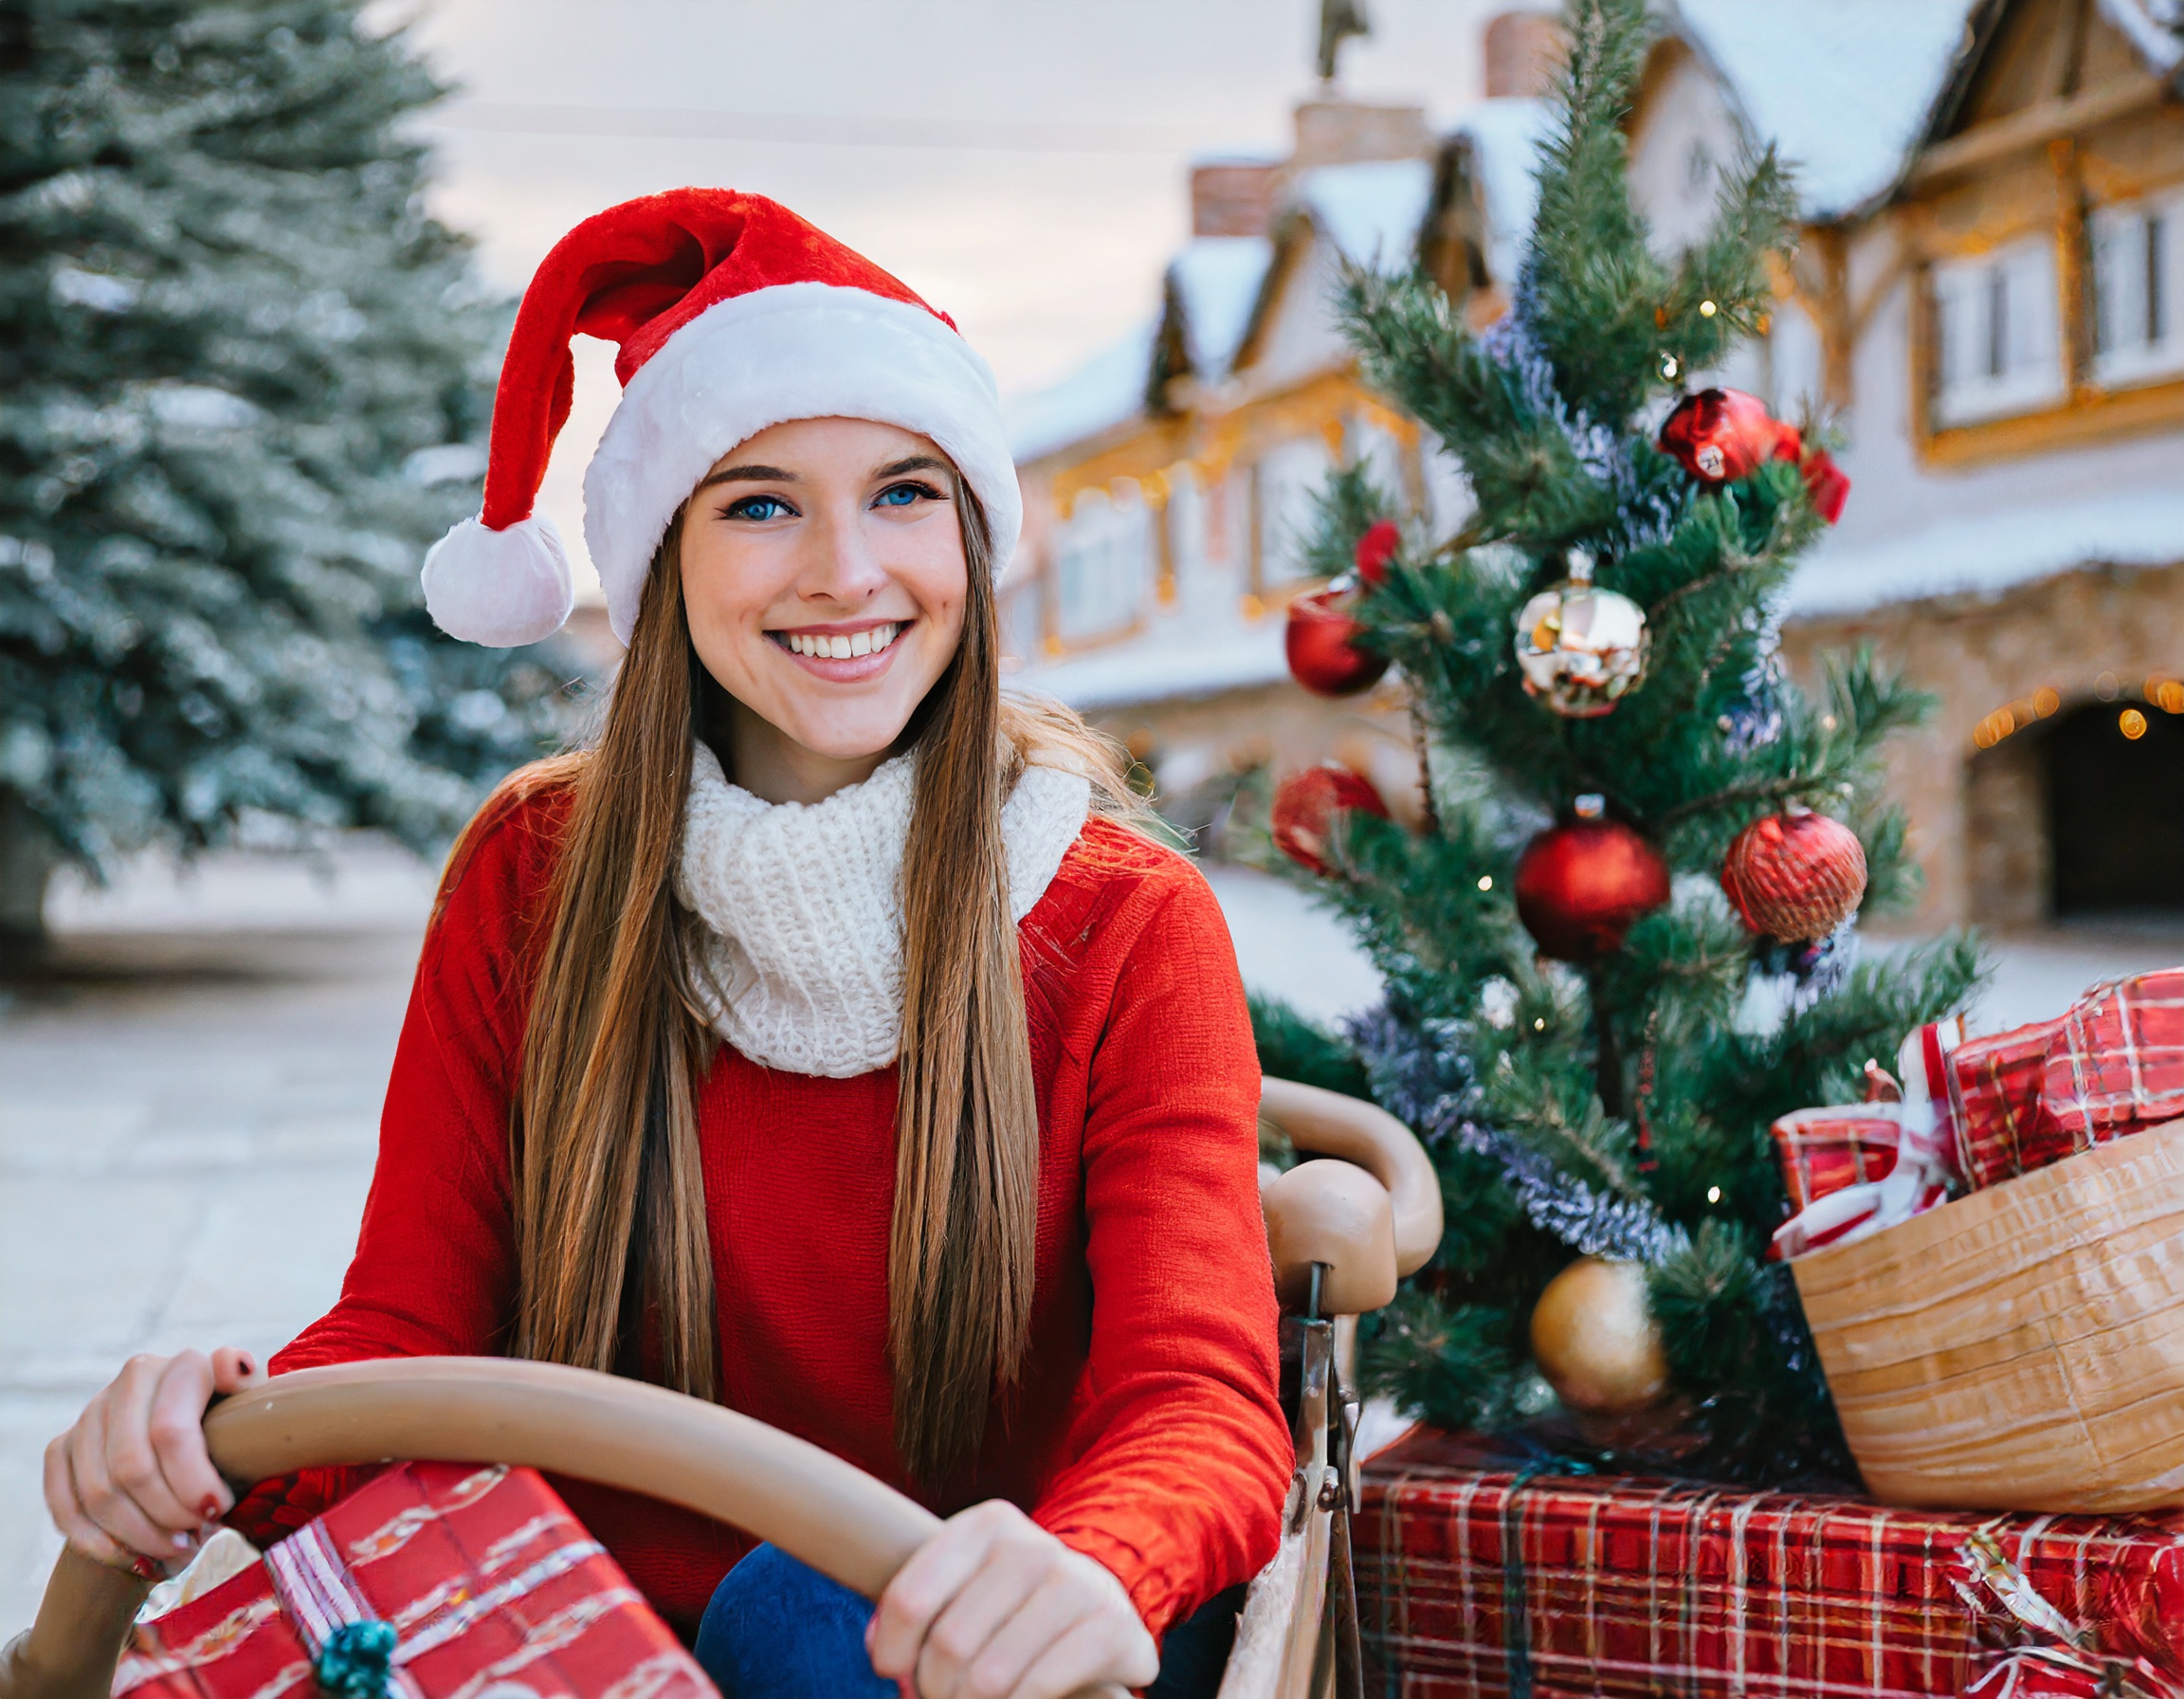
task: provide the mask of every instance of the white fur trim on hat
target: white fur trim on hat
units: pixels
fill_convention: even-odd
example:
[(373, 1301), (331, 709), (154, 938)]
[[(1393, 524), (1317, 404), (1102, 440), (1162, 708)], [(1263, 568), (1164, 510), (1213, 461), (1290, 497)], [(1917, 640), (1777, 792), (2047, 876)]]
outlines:
[(857, 289), (808, 282), (771, 286), (716, 303), (678, 330), (632, 376), (589, 466), (585, 480), (586, 537), (616, 636), (628, 642), (654, 552), (672, 519), (714, 463), (738, 444), (774, 424), (804, 418), (848, 417), (888, 423), (930, 437), (955, 464), (986, 510), (996, 576), (1006, 568), (1021, 532), (1022, 502), (991, 370), (962, 337), (926, 309)]
[(536, 514), (503, 530), (491, 530), (476, 518), (461, 521), (427, 554), (422, 575), (427, 609), (437, 626), (450, 636), (488, 647), (512, 648), (543, 640), (560, 629), (573, 609), (573, 578), (564, 545), (550, 519)]

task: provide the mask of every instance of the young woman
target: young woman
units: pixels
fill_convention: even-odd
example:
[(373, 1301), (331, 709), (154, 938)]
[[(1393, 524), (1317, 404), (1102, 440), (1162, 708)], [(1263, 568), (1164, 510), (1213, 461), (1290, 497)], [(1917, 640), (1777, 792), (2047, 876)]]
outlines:
[[(696, 189), (626, 204), (580, 226), (547, 259), (523, 300), (497, 396), (485, 504), (427, 560), (428, 605), (453, 635), (504, 646), (548, 635), (571, 607), (561, 545), (531, 507), (570, 394), (573, 332), (617, 340), (625, 396), (587, 475), (587, 537), (627, 655), (597, 740), (512, 777), (464, 832), (444, 879), (392, 1072), (376, 1176), (339, 1304), (273, 1361), (271, 1371), (382, 1356), (502, 1353), (609, 1369), (719, 1400), (822, 1445), (950, 1516), (874, 1608), (780, 1554), (670, 1507), (564, 1484), (572, 1506), (733, 1694), (1061, 1694), (1099, 1682), (1211, 1693), (1241, 1584), (1272, 1555), (1292, 1454), (1275, 1392), (1275, 1309), (1255, 1185), (1257, 1072), (1232, 953), (1217, 906), (1188, 863), (1142, 835), (1104, 748), (1073, 719), (1001, 697), (993, 584), (1019, 530), (1019, 499), (988, 372), (949, 323), (892, 278), (767, 200)], [(263, 1541), (299, 1525), (355, 1485), (349, 1471), (267, 1484), (238, 1506), (208, 1463), (198, 1423), (210, 1395), (248, 1383), (257, 1366), (231, 1351), (134, 1360), (47, 1452), (47, 1499), (63, 1532), (87, 1555), (115, 1564), (176, 1560), (221, 1516)]]

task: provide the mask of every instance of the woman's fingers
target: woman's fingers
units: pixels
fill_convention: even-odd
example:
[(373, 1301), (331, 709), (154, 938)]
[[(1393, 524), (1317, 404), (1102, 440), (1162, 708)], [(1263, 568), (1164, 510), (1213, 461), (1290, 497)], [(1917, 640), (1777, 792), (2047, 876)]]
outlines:
[[(219, 1363), (193, 1350), (170, 1359), (150, 1403), (147, 1436), (167, 1500), (190, 1530), (216, 1520), (232, 1507), (234, 1497), (210, 1462), (203, 1433), (203, 1416), (221, 1376)], [(240, 1380), (241, 1370), (229, 1361), (229, 1378)], [(158, 1508), (141, 1498), (149, 1510)]]
[(1158, 1658), (1149, 1635), (1139, 1626), (1138, 1633), (1144, 1642), (1141, 1651), (1118, 1645), (1115, 1625), (1105, 1618), (1086, 1618), (1066, 1631), (1037, 1657), (1009, 1694), (1009, 1699), (1061, 1699), (1086, 1692), (1112, 1693), (1147, 1687), (1158, 1674)]
[(116, 1479), (111, 1461), (116, 1425), (128, 1420), (143, 1376), (125, 1369), (123, 1377), (89, 1405), (70, 1434), (67, 1454), (76, 1500), (100, 1529), (133, 1554), (163, 1562), (190, 1549), (190, 1541), (148, 1515), (127, 1488)]
[[(955, 1596), (927, 1631), (917, 1667), (917, 1689), (925, 1699), (952, 1699), (956, 1694), (1007, 1691), (1017, 1672), (1010, 1671), (1002, 1679), (987, 1669), (986, 1654), (997, 1631), (1019, 1613), (1052, 1570), (1051, 1553), (1005, 1536), (995, 1541), (985, 1562)], [(966, 1685), (966, 1676), (976, 1667), (982, 1679), (977, 1686)]]
[(998, 1512), (1004, 1510), (1022, 1516), (1010, 1507), (988, 1503), (953, 1516), (914, 1554), (883, 1593), (867, 1635), (867, 1651), (876, 1673), (892, 1679), (908, 1678), (916, 1672), (926, 1635), (934, 1622), (983, 1564), (1005, 1520)]
[(71, 1434), (64, 1434), (47, 1444), (44, 1464), (44, 1489), (49, 1514), (65, 1540), (77, 1550), (103, 1565), (140, 1572), (140, 1561), (94, 1524), (76, 1492), (69, 1454)]
[(213, 1351), (210, 1358), (213, 1391), (222, 1396), (229, 1396), (263, 1383), (266, 1377), (261, 1365), (251, 1354), (238, 1347), (225, 1346)]

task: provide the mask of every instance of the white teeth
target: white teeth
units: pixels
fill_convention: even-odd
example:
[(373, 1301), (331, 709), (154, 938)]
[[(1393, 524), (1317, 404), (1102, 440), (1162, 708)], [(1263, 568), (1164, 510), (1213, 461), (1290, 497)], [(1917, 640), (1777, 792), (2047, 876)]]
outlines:
[(815, 658), (846, 659), (863, 657), (884, 650), (896, 640), (901, 629), (901, 622), (888, 622), (850, 635), (810, 634), (792, 632), (782, 634), (785, 645), (792, 652)]

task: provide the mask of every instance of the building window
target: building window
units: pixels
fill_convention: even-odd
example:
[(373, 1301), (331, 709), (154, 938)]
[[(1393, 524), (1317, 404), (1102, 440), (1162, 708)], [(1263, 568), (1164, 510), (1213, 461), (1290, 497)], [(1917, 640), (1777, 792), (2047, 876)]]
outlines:
[(1053, 634), (1064, 647), (1072, 647), (1128, 632), (1143, 618), (1153, 576), (1154, 540), (1151, 527), (1156, 517), (1132, 489), (1119, 501), (1098, 489), (1081, 494), (1058, 542), (1055, 568), (1056, 597)]
[(2053, 239), (2036, 235), (1976, 259), (1936, 265), (1933, 276), (1938, 348), (1934, 413), (1938, 426), (1957, 426), (2029, 412), (2064, 399), (2066, 384), (2058, 325), (2058, 288)]
[(2105, 386), (2126, 385), (2184, 372), (2184, 323), (2179, 322), (2184, 294), (2184, 195), (2168, 199), (2096, 210), (2090, 222), (2094, 313), (2094, 377)]
[(1307, 548), (1318, 523), (1318, 498), (1329, 475), (1331, 457), (1324, 442), (1317, 435), (1280, 444), (1262, 456), (1254, 467), (1254, 526), (1257, 548), (1255, 587), (1262, 592), (1299, 582), (1310, 575)]

